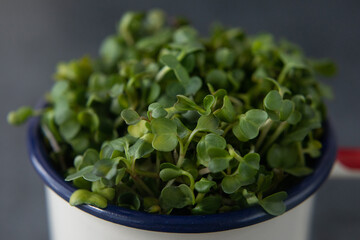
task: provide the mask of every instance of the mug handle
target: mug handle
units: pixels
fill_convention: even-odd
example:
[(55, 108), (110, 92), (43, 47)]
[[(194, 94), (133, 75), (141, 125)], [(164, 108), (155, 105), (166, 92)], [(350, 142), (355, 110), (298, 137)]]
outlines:
[(338, 149), (337, 160), (333, 168), (332, 172), (330, 176), (332, 178), (360, 178), (360, 148), (342, 147), (341, 146), (339, 150)]

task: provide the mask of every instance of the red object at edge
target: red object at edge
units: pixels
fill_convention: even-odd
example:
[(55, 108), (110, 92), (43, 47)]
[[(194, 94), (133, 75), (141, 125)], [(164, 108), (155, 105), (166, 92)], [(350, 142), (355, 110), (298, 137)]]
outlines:
[(360, 169), (360, 149), (358, 148), (350, 148), (342, 147), (338, 150), (337, 157), (338, 161), (343, 165), (349, 168), (354, 169)]

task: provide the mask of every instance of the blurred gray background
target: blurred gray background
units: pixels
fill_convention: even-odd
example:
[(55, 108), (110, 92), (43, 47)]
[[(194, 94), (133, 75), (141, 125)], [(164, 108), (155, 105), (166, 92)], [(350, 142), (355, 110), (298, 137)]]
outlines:
[[(25, 127), (17, 128), (8, 126), (6, 122), (6, 113), (24, 104), (34, 105), (52, 85), (52, 76), (56, 63), (79, 57), (87, 53), (96, 56), (99, 44), (104, 37), (114, 32), (116, 22), (126, 10), (144, 10), (157, 7), (166, 10), (169, 15), (181, 15), (189, 18), (192, 22), (203, 34), (207, 34), (209, 23), (218, 21), (230, 26), (240, 26), (250, 33), (270, 32), (279, 38), (284, 37), (300, 45), (310, 57), (328, 57), (337, 62), (339, 72), (337, 76), (327, 82), (334, 88), (335, 99), (329, 102), (329, 114), (337, 130), (339, 144), (343, 146), (360, 146), (360, 129), (356, 123), (360, 122), (359, 97), (360, 80), (358, 72), (360, 61), (360, 1), (332, 1), (328, 0), (300, 1), (258, 1), (204, 0), (200, 1), (154, 0), (110, 1), (70, 0), (55, 1), (51, 0), (34, 0), (30, 1), (0, 0), (0, 190), (0, 239), (48, 239), (45, 206), (42, 183), (30, 164), (27, 155), (25, 141)], [(360, 193), (359, 180), (329, 180), (320, 191), (314, 212), (312, 238), (317, 240), (360, 239)]]

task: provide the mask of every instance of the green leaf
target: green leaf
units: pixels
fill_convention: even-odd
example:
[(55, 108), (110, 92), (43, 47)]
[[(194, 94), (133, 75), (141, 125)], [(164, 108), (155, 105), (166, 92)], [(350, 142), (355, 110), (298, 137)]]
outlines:
[(294, 110), (296, 111), (293, 111), (290, 115), (287, 120), (288, 123), (292, 125), (295, 125), (300, 122), (301, 118), (302, 118), (302, 114), (298, 111)]
[(196, 39), (189, 39), (185, 42), (181, 43), (172, 43), (169, 45), (173, 48), (181, 50), (184, 54), (185, 55), (189, 56), (192, 53), (204, 50), (204, 46)]
[(151, 123), (151, 128), (154, 135), (154, 140), (153, 138), (152, 144), (153, 148), (159, 151), (162, 151), (167, 152), (171, 151), (176, 147), (178, 143), (177, 132), (177, 126), (175, 122), (169, 119), (163, 118), (159, 118), (157, 119), (153, 119)]
[(263, 192), (267, 191), (270, 187), (271, 186), (274, 175), (274, 173), (272, 172), (268, 172), (267, 174), (261, 173), (259, 173), (257, 181), (257, 191), (259, 192)]
[(283, 201), (287, 198), (287, 193), (283, 191), (281, 192), (275, 193), (259, 201), (259, 204), (263, 207), (266, 212), (272, 215), (277, 216), (282, 214), (286, 211), (286, 207)]
[(211, 133), (208, 134), (204, 136), (203, 136), (197, 145), (197, 150), (196, 148), (197, 154), (197, 161), (198, 163), (207, 167), (209, 163), (210, 159), (209, 154), (208, 156), (208, 151), (210, 148), (214, 148), (225, 149), (226, 145), (226, 140), (222, 137), (217, 134)]
[(103, 102), (107, 100), (109, 96), (109, 94), (113, 86), (112, 82), (113, 82), (111, 78), (102, 73), (98, 72), (95, 72), (91, 74), (88, 84), (88, 89), (89, 93), (93, 94), (101, 102)]
[(95, 112), (91, 109), (86, 109), (78, 113), (77, 117), (78, 121), (81, 125), (90, 128), (92, 132), (93, 131), (97, 130), (99, 128), (100, 122), (99, 118)]
[(113, 156), (118, 154), (116, 153), (122, 153), (122, 151), (115, 150), (111, 145), (112, 144), (106, 143), (102, 146), (100, 153), (100, 159), (111, 159), (115, 157)]
[(93, 171), (94, 166), (90, 165), (92, 166), (87, 166), (72, 174), (68, 175), (65, 179), (65, 181), (71, 181), (84, 176), (85, 174), (90, 173)]
[(313, 171), (314, 170), (308, 167), (292, 167), (294, 168), (284, 169), (284, 171), (292, 175), (297, 177), (301, 177), (306, 176), (312, 173)]
[(223, 106), (219, 109), (214, 112), (214, 115), (222, 121), (230, 123), (234, 121), (235, 119), (236, 113), (234, 108), (228, 96), (224, 96), (223, 101)]
[(91, 59), (88, 57), (84, 57), (82, 58), (77, 60), (73, 60), (67, 63), (59, 63), (57, 66), (57, 71), (55, 75), (55, 79), (59, 80), (63, 80), (70, 81), (73, 83), (78, 84), (83, 84), (88, 81), (89, 76), (90, 76), (93, 71)]
[(137, 140), (134, 145), (132, 145), (129, 149), (129, 155), (133, 157), (135, 159), (139, 159), (145, 156), (146, 156), (152, 152), (153, 152), (154, 149), (151, 144), (143, 139), (141, 139), (141, 138)]
[(109, 36), (101, 43), (100, 50), (100, 55), (103, 60), (106, 64), (111, 66), (115, 64), (119, 59), (121, 56), (123, 51), (123, 47), (122, 47), (118, 37), (116, 36)]
[(255, 177), (258, 172), (260, 165), (259, 167), (260, 161), (260, 155), (257, 153), (248, 153), (248, 154), (244, 156), (243, 161), (240, 161), (237, 172), (238, 172), (241, 177), (241, 180), (243, 185), (247, 185), (252, 183), (255, 181)]
[(295, 165), (298, 158), (298, 154), (296, 146), (294, 144), (290, 145), (286, 145), (282, 146), (277, 144), (273, 144), (275, 145), (272, 145), (267, 154), (267, 161), (269, 165), (273, 168), (283, 168), (285, 169), (293, 167)]
[(153, 103), (149, 105), (148, 110), (148, 116), (150, 112), (152, 114), (150, 115), (154, 118), (161, 118), (166, 117), (168, 113), (160, 103)]
[[(149, 132), (149, 130), (147, 126), (148, 122), (145, 120), (140, 120), (139, 122), (133, 125), (128, 126), (127, 130), (130, 135), (136, 138), (140, 138), (141, 137), (147, 133)], [(123, 142), (122, 143), (123, 145)]]
[(213, 69), (209, 71), (206, 76), (206, 82), (219, 89), (220, 88), (227, 88), (228, 84), (227, 76), (225, 72), (222, 70), (217, 69)]
[(151, 85), (147, 98), (147, 102), (148, 104), (153, 102), (159, 97), (161, 92), (161, 88), (160, 85), (154, 82)]
[(320, 141), (316, 140), (310, 140), (307, 145), (307, 147), (308, 148), (304, 149), (304, 153), (305, 153), (309, 154), (312, 158), (316, 158), (320, 156), (321, 154), (322, 143)]
[(174, 71), (175, 75), (180, 82), (184, 84), (187, 84), (190, 80), (190, 78), (188, 73), (186, 70), (176, 58), (175, 56), (168, 54), (160, 57), (160, 62), (161, 62), (168, 67)]
[[(286, 121), (293, 113), (295, 109), (295, 105), (292, 101), (287, 99), (283, 100), (281, 95), (282, 94), (275, 90), (273, 90), (268, 93), (264, 99), (264, 105), (270, 118), (275, 121)], [(297, 120), (295, 119), (290, 119), (290, 122), (294, 122)], [(294, 115), (293, 117), (299, 117), (295, 115)], [(270, 79), (270, 80), (275, 81), (275, 80)]]
[(69, 141), (74, 138), (80, 132), (81, 128), (81, 126), (77, 119), (71, 119), (64, 122), (64, 123), (60, 125), (59, 131), (62, 137), (67, 141)]
[(114, 199), (115, 195), (115, 189), (113, 188), (107, 187), (99, 180), (100, 181), (93, 182), (91, 187), (91, 191), (100, 195), (106, 198), (107, 200), (112, 201)]
[(161, 180), (166, 182), (170, 180), (178, 177), (182, 175), (182, 171), (181, 169), (169, 168), (164, 168), (160, 171), (159, 175), (161, 179)]
[(131, 109), (126, 109), (121, 112), (121, 117), (125, 120), (126, 124), (131, 125), (133, 125), (139, 122), (140, 121), (140, 117), (138, 113), (135, 111)]
[(211, 214), (215, 214), (221, 206), (222, 204), (222, 200), (221, 196), (217, 195), (213, 196), (208, 196), (206, 197), (192, 209), (192, 213), (196, 215)]
[(201, 178), (198, 182), (195, 183), (195, 188), (197, 192), (202, 193), (208, 193), (212, 187), (216, 186), (216, 182), (209, 180), (205, 178)]
[(101, 159), (94, 164), (94, 167), (93, 172), (96, 176), (105, 178), (109, 180), (113, 178), (117, 173), (117, 166), (119, 162), (118, 160), (112, 159)]
[(185, 94), (188, 95), (194, 95), (201, 89), (202, 85), (202, 81), (199, 77), (195, 76), (193, 77), (191, 77), (189, 82), (184, 86), (185, 88)]
[(106, 198), (98, 194), (90, 192), (90, 191), (83, 189), (79, 189), (72, 193), (72, 194), (69, 201), (70, 205), (75, 206), (83, 204), (87, 204), (95, 206), (101, 208), (106, 208), (107, 206), (107, 202)]
[(191, 131), (177, 118), (174, 119), (174, 120), (177, 125), (177, 135), (181, 138), (179, 139), (183, 139), (187, 137), (191, 134)]
[(180, 170), (180, 168), (173, 164), (168, 162), (164, 162), (166, 163), (162, 163), (160, 166), (160, 170), (162, 170), (168, 168), (174, 169), (176, 170)]
[(231, 50), (227, 48), (220, 48), (216, 50), (215, 55), (215, 60), (219, 66), (227, 68), (230, 68), (233, 64), (235, 60), (235, 53)]
[(236, 174), (232, 175), (225, 176), (222, 181), (221, 185), (224, 192), (228, 194), (231, 194), (237, 191), (240, 187), (245, 186), (251, 184), (255, 182), (255, 177), (258, 172), (259, 168), (260, 160), (260, 155), (256, 153), (248, 153), (248, 154), (244, 156), (244, 158), (240, 161)]
[(326, 77), (329, 77), (333, 76), (337, 73), (337, 69), (335, 64), (331, 61), (326, 59), (322, 60), (313, 60), (310, 62), (315, 72)]
[(218, 129), (219, 124), (219, 120), (212, 114), (208, 114), (210, 115), (204, 115), (199, 118), (195, 130), (199, 131), (212, 132), (220, 135), (221, 133), (222, 135), (222, 130)]
[(281, 108), (279, 112), (279, 116), (281, 121), (285, 121), (286, 120), (290, 117), (294, 110), (294, 103), (291, 101), (286, 99), (286, 100), (283, 101), (282, 104)]
[(241, 141), (247, 141), (251, 139), (253, 139), (258, 136), (260, 127), (264, 124), (268, 117), (268, 115), (265, 111), (257, 109), (248, 110), (245, 114), (241, 115), (240, 119), (239, 124), (234, 127), (233, 130), (234, 135)]
[(90, 145), (89, 137), (87, 134), (83, 133), (79, 133), (77, 136), (68, 141), (68, 142), (71, 146), (75, 154), (83, 153)]
[(233, 71), (229, 71), (227, 76), (230, 83), (231, 83), (234, 90), (237, 91), (240, 87), (245, 77), (245, 71), (241, 69), (234, 69)]
[(118, 27), (118, 31), (120, 34), (125, 40), (128, 45), (132, 45), (133, 44), (135, 40), (133, 34), (137, 32), (141, 26), (141, 22), (144, 16), (140, 13), (132, 12), (128, 12), (123, 15), (123, 16), (120, 21)]
[(54, 111), (55, 113), (55, 120), (56, 124), (60, 125), (67, 121), (76, 117), (76, 113), (71, 109), (68, 103), (64, 100), (60, 100), (55, 103)]
[(139, 210), (141, 205), (141, 203), (139, 197), (135, 194), (131, 192), (127, 192), (119, 195), (118, 200), (118, 206), (129, 208), (133, 210)]
[(89, 148), (89, 149), (86, 150), (81, 159), (81, 161), (79, 161), (78, 166), (77, 168), (80, 169), (85, 168), (83, 167), (94, 165), (99, 159), (99, 152), (94, 149)]
[(226, 150), (218, 148), (209, 148), (207, 151), (209, 158), (209, 170), (214, 173), (216, 173), (224, 170), (229, 167), (229, 163), (232, 158)]
[(267, 80), (271, 82), (276, 85), (281, 96), (282, 96), (286, 95), (284, 94), (287, 93), (291, 94), (291, 91), (287, 88), (284, 86), (280, 85), (280, 84), (277, 80), (267, 77), (265, 77), (265, 80)]
[(16, 125), (20, 125), (24, 123), (29, 118), (33, 116), (35, 112), (34, 111), (31, 107), (26, 107), (20, 107), (18, 110), (10, 112), (7, 117), (7, 120), (9, 124)]
[(87, 173), (83, 175), (83, 178), (88, 181), (93, 182), (97, 181), (101, 179), (102, 178), (97, 176), (92, 172), (88, 173)]
[(236, 174), (237, 175), (230, 175), (226, 176), (223, 178), (221, 183), (222, 189), (225, 193), (230, 194), (231, 194), (237, 191), (243, 184), (242, 179), (240, 175)]
[(203, 45), (198, 41), (191, 41), (184, 45), (185, 46), (181, 49), (185, 52), (185, 54), (195, 53), (193, 52), (203, 51), (205, 49)]
[[(165, 92), (167, 97), (173, 99), (178, 95), (184, 95), (185, 93), (185, 86), (181, 83), (177, 81), (173, 81), (166, 85)], [(163, 106), (166, 106), (163, 104), (162, 102)]]
[(161, 56), (160, 61), (167, 66), (172, 69), (176, 68), (180, 63), (179, 62), (176, 58), (175, 56), (171, 55), (167, 54), (169, 55), (165, 55)]
[(260, 126), (266, 121), (268, 117), (265, 111), (257, 109), (254, 109), (247, 111), (245, 115), (245, 119), (255, 125)]
[(278, 91), (274, 90), (271, 90), (266, 96), (264, 99), (264, 106), (268, 109), (273, 111), (280, 110), (280, 109), (282, 106), (282, 98)]
[(83, 178), (78, 178), (74, 180), (73, 179), (73, 183), (75, 187), (79, 189), (83, 189), (90, 190), (91, 188), (92, 182), (90, 182), (86, 180)]
[(149, 11), (148, 12), (146, 16), (146, 26), (149, 31), (157, 31), (161, 29), (166, 23), (166, 13), (159, 9), (153, 9)]
[(212, 105), (214, 102), (213, 96), (207, 95), (210, 97), (205, 97), (204, 100), (204, 107), (206, 107), (206, 110), (196, 104), (194, 101), (187, 97), (182, 95), (177, 95), (177, 98), (178, 100), (174, 106), (176, 110), (181, 111), (187, 111), (189, 110), (194, 111), (198, 111), (198, 113), (203, 115), (207, 115), (210, 113), (211, 109), (210, 109)]
[(156, 52), (160, 47), (168, 42), (171, 37), (171, 31), (167, 29), (164, 29), (140, 39), (136, 42), (136, 47), (138, 50), (147, 52), (152, 53)]
[(171, 186), (163, 188), (161, 192), (160, 199), (160, 203), (162, 207), (166, 209), (177, 208), (182, 208), (187, 206), (192, 205), (195, 203), (195, 198), (193, 192), (187, 185), (183, 184), (182, 184), (178, 186)]
[(189, 75), (187, 71), (183, 66), (179, 64), (174, 70), (175, 75), (180, 82), (185, 85), (190, 81), (190, 79)]
[(62, 98), (63, 98), (67, 91), (68, 91), (69, 87), (69, 82), (65, 81), (57, 81), (53, 86), (51, 90), (50, 95), (54, 101), (55, 100), (57, 102)]
[(174, 32), (173, 38), (175, 42), (180, 43), (186, 43), (191, 42), (197, 39), (197, 31), (192, 27), (187, 25), (179, 28)]
[(118, 185), (124, 177), (126, 172), (126, 169), (125, 168), (121, 168), (117, 170), (117, 173), (115, 179), (115, 185)]
[(211, 113), (211, 107), (214, 105), (215, 101), (215, 97), (211, 95), (207, 95), (207, 97), (206, 95), (203, 101), (203, 105), (205, 110), (205, 112), (200, 112), (200, 114), (205, 115), (207, 115)]
[(307, 126), (300, 126), (297, 128), (288, 133), (283, 139), (282, 142), (284, 144), (289, 144), (295, 142), (302, 142), (307, 135), (315, 128), (319, 128), (321, 125), (322, 124), (316, 125), (316, 124), (312, 126), (311, 125)]

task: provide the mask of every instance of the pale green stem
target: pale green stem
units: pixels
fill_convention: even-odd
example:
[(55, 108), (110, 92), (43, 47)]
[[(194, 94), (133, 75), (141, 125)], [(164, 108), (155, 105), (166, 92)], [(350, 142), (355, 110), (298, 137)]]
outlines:
[(184, 175), (188, 177), (190, 181), (190, 186), (191, 190), (195, 190), (194, 189), (195, 182), (193, 177), (190, 173), (186, 171), (182, 171), (182, 175)]
[(265, 123), (262, 128), (261, 131), (260, 135), (256, 143), (255, 147), (255, 151), (258, 151), (266, 137), (268, 133), (272, 126), (273, 122), (270, 118), (265, 122)]
[(172, 69), (167, 66), (164, 66), (157, 74), (155, 78), (156, 82), (158, 82)]
[(179, 141), (180, 149), (180, 153), (179, 158), (177, 163), (177, 167), (181, 167), (185, 159), (185, 156), (188, 148), (193, 138), (198, 132), (197, 130), (194, 130), (190, 135), (185, 145), (183, 145), (181, 141)]
[(127, 169), (125, 170), (129, 173), (131, 177), (134, 181), (136, 186), (137, 186), (151, 196), (154, 197), (154, 193), (153, 192), (142, 180), (142, 179), (137, 176), (130, 169)]
[[(44, 133), (47, 139), (48, 139), (51, 146), (54, 152), (57, 153), (61, 152), (61, 149), (58, 143), (52, 133), (49, 129), (44, 123), (42, 126), (42, 128)], [(59, 154), (59, 160), (61, 168), (64, 172), (67, 168), (66, 165), (65, 160), (62, 154)]]
[(301, 143), (302, 142), (297, 142), (296, 145), (297, 145), (297, 149), (299, 154), (301, 166), (305, 166), (305, 161), (303, 149)]
[(285, 66), (280, 73), (278, 79), (278, 83), (281, 84), (284, 82), (286, 75), (288, 71), (288, 67), (286, 66)]
[(204, 198), (205, 194), (203, 193), (198, 193), (196, 197), (195, 202), (198, 203)]
[(170, 186), (174, 183), (175, 179), (173, 179), (169, 181), (168, 182), (165, 187), (165, 188)]
[(243, 159), (239, 154), (237, 154), (233, 147), (229, 144), (227, 146), (229, 154), (234, 158), (240, 162), (244, 160)]
[[(172, 70), (170, 67), (166, 66), (164, 66), (157, 74), (155, 77), (156, 82), (162, 81), (161, 80), (168, 72)], [(186, 55), (186, 53), (185, 52), (181, 52), (177, 57), (177, 59), (180, 63), (182, 60)]]
[(277, 139), (286, 128), (288, 125), (288, 123), (286, 122), (282, 122), (275, 131), (270, 137), (267, 141), (265, 145), (261, 150), (260, 153), (263, 154)]
[(199, 172), (199, 175), (204, 175), (210, 173), (210, 172), (209, 168), (204, 168), (200, 170), (199, 170), (198, 174)]

